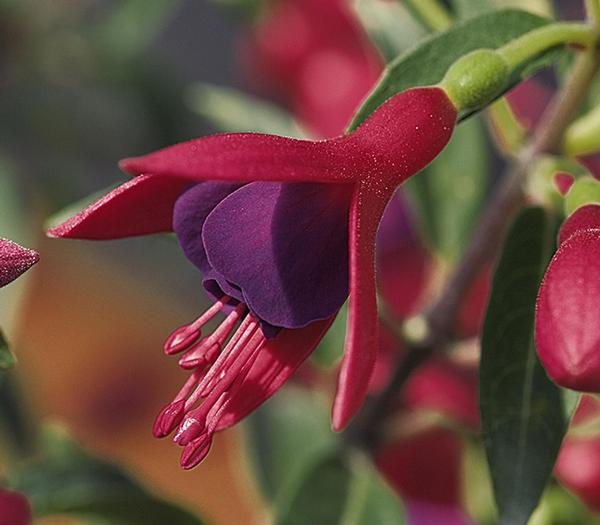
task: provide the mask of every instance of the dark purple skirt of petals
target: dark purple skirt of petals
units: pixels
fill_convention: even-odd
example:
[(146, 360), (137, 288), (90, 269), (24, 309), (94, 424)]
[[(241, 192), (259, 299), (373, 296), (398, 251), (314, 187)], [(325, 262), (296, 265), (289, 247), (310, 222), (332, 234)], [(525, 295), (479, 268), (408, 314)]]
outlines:
[(215, 270), (208, 262), (202, 239), (202, 229), (205, 221), (210, 212), (224, 199), (230, 194), (242, 186), (239, 184), (235, 184), (219, 182), (205, 182), (194, 185), (180, 196), (176, 202), (173, 213), (173, 227), (180, 245), (187, 258), (203, 273), (203, 284), (208, 293), (215, 299), (219, 299), (225, 293), (238, 301), (243, 301), (242, 291), (231, 283), (227, 281), (225, 277)]
[[(348, 212), (352, 187), (340, 185), (261, 183), (250, 183), (236, 190), (220, 202), (206, 218), (202, 230), (202, 247), (198, 246), (198, 236), (184, 232), (191, 226), (175, 225), (185, 253), (190, 254), (202, 264), (204, 255), (211, 270), (242, 291), (243, 301), (255, 315), (268, 324), (283, 328), (298, 328), (306, 326), (314, 321), (328, 318), (336, 313), (348, 296)], [(186, 206), (192, 206), (191, 197), (185, 198)], [(196, 198), (203, 192), (197, 190)]]

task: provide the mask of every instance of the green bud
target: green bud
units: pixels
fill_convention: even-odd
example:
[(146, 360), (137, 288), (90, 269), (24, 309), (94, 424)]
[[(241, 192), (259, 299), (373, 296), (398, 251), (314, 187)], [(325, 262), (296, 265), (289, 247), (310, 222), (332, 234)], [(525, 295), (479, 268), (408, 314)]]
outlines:
[(448, 70), (441, 84), (458, 110), (466, 110), (475, 109), (483, 106), (500, 94), (506, 85), (509, 75), (509, 67), (504, 58), (493, 49), (479, 49), (466, 54), (454, 63)]
[(600, 182), (590, 176), (586, 176), (576, 180), (565, 197), (565, 212), (567, 216), (569, 215), (579, 208), (587, 204), (597, 203), (600, 204)]

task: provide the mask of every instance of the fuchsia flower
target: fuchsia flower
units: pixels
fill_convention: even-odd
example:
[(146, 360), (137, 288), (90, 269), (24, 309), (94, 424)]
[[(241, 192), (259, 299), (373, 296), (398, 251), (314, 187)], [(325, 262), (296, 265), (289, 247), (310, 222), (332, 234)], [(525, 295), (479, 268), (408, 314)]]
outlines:
[(309, 128), (310, 132), (320, 137), (335, 136), (345, 127), (357, 106), (374, 84), (383, 68), (380, 57), (351, 13), (348, 0), (278, 0), (272, 4), (243, 42), (242, 51), (245, 66), (250, 76), (270, 90), (280, 94), (299, 120)]
[(17, 278), (35, 264), (39, 259), (39, 255), (35, 251), (27, 249), (7, 239), (0, 238), (0, 287), (5, 286)]
[[(164, 345), (167, 355), (185, 351), (179, 363), (193, 372), (177, 397), (161, 412), (153, 431), (162, 437), (177, 429), (174, 440), (184, 447), (182, 466), (192, 468), (207, 454), (214, 433), (234, 424), (274, 393), (316, 346), (350, 293), (350, 302), (345, 354), (339, 374), (338, 387), (333, 409), (333, 426), (342, 430), (360, 406), (367, 390), (376, 355), (378, 325), (374, 267), (374, 244), (380, 218), (397, 185), (429, 163), (446, 146), (458, 114), (444, 91), (436, 86), (409, 90), (391, 98), (353, 133), (323, 141), (305, 141), (264, 134), (221, 134), (194, 140), (122, 162), (121, 167), (135, 177), (50, 232), (50, 236), (93, 239), (108, 239), (174, 230), (186, 256), (203, 272), (205, 290), (214, 298), (214, 305), (194, 322), (175, 330)], [(227, 317), (212, 334), (201, 338), (202, 326), (220, 311)]]
[(536, 312), (535, 337), (537, 350), (541, 361), (552, 380), (562, 386), (581, 391), (600, 392), (600, 303), (598, 299), (600, 292), (600, 267), (598, 263), (600, 256), (600, 205), (590, 204), (577, 209), (564, 223), (559, 233), (559, 248), (548, 267), (538, 293)]

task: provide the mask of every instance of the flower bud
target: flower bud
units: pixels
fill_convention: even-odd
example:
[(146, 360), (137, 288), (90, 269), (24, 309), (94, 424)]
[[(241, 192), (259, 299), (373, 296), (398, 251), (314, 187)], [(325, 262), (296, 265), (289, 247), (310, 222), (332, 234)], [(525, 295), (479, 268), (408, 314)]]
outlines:
[(535, 326), (536, 347), (541, 361), (551, 379), (559, 385), (579, 391), (600, 392), (600, 302), (598, 298), (600, 291), (600, 228), (578, 230), (562, 243), (549, 265), (538, 293)]
[(572, 214), (566, 220), (561, 227), (559, 234), (559, 245), (561, 245), (573, 235), (580, 231), (592, 229), (600, 229), (600, 204), (588, 204), (579, 208)]
[(509, 67), (504, 58), (497, 51), (490, 49), (478, 49), (465, 55), (455, 62), (448, 70), (441, 84), (458, 110), (469, 110), (479, 108), (492, 100), (500, 94), (507, 84), (509, 73)]

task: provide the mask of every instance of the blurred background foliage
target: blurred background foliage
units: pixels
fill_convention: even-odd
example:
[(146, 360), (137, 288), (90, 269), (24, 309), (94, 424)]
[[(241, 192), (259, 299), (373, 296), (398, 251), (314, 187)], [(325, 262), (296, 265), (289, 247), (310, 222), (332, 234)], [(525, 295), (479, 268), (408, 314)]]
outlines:
[[(463, 337), (447, 362), (431, 364), (409, 386), (389, 427), (389, 439), (376, 462), (389, 484), (360, 458), (340, 459), (346, 443), (329, 430), (329, 405), (345, 327), (341, 318), (310, 361), (287, 388), (253, 415), (242, 430), (230, 429), (215, 444), (207, 460), (193, 472), (180, 471), (176, 448), (153, 438), (150, 431), (155, 414), (176, 390), (183, 376), (163, 361), (162, 342), (171, 329), (191, 319), (207, 304), (197, 274), (171, 238), (158, 236), (97, 244), (50, 241), (42, 236), (45, 219), (70, 203), (124, 179), (116, 165), (118, 159), (214, 131), (263, 131), (295, 136), (316, 135), (319, 123), (297, 118), (294, 104), (272, 85), (265, 86), (248, 53), (254, 28), (266, 4), (253, 0), (0, 0), (0, 234), (38, 249), (44, 262), (1, 294), (0, 319), (19, 361), (16, 370), (2, 376), (2, 425), (6, 439), (0, 447), (0, 473), (29, 495), (37, 515), (74, 513), (89, 523), (198, 523), (195, 513), (210, 524), (262, 523), (270, 511), (277, 523), (396, 524), (434, 511), (420, 503), (404, 506), (389, 488), (393, 486), (407, 500), (453, 509), (452, 523), (470, 524), (466, 511), (479, 523), (494, 523), (493, 506), (478, 430), (476, 395), (477, 336), (486, 301), (490, 270), (486, 269), (463, 307), (457, 332)], [(406, 197), (417, 235), (410, 246), (417, 259), (401, 262), (417, 270), (391, 281), (411, 304), (383, 295), (393, 318), (407, 319), (437, 291), (442, 278), (460, 254), (503, 164), (483, 116), (461, 125), (447, 150), (410, 185)], [(401, 1), (357, 0), (353, 8), (384, 59), (392, 59), (428, 35), (429, 29)], [(596, 523), (585, 507), (557, 484), (552, 484), (535, 519), (535, 525)], [(549, 16), (553, 7), (544, 0), (508, 2), (456, 0), (451, 6), (459, 19), (486, 9), (509, 4)], [(377, 391), (402, 350), (384, 337), (373, 389)], [(151, 515), (133, 515), (126, 500), (151, 510)], [(20, 457), (36, 449), (39, 459), (21, 467)], [(431, 385), (445, 385), (443, 395), (432, 393)], [(43, 523), (67, 523), (52, 516)], [(580, 2), (566, 1), (567, 11)]]

